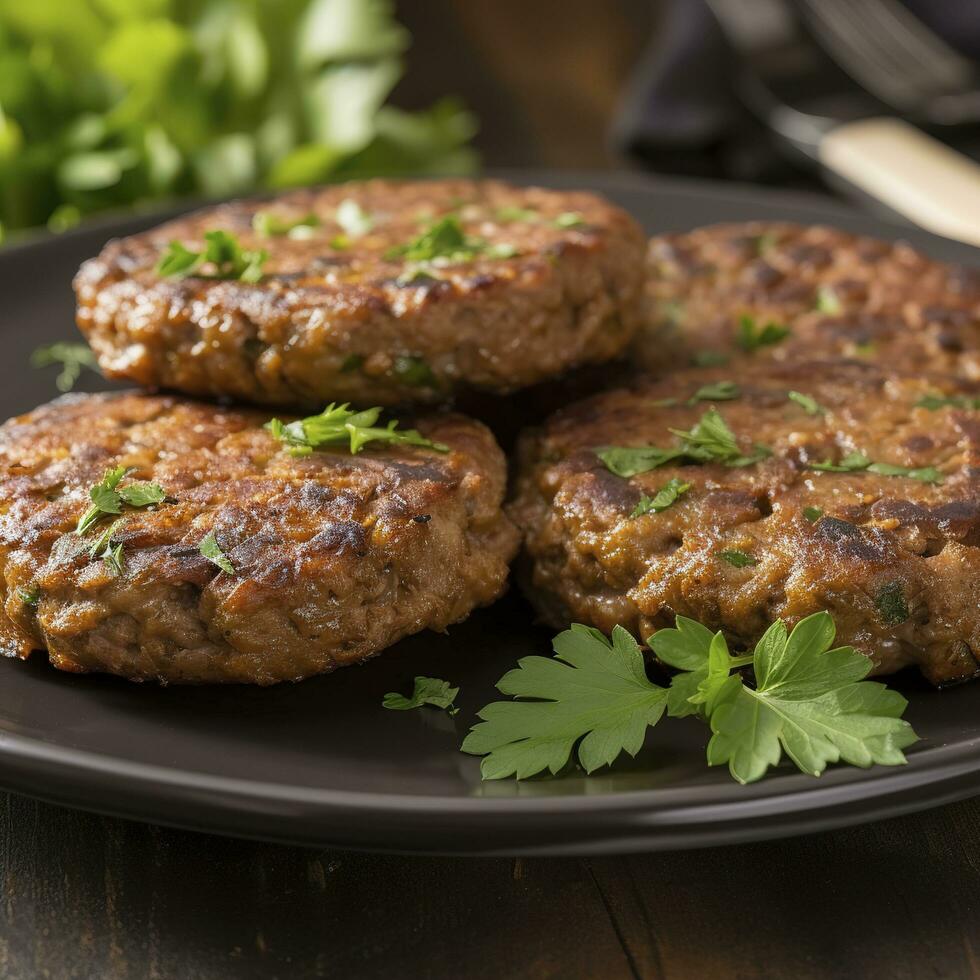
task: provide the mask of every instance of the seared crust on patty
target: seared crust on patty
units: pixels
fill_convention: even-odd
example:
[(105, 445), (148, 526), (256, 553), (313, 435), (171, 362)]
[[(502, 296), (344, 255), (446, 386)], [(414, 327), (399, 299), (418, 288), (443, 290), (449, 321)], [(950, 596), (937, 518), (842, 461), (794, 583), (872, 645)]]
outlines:
[[(107, 376), (186, 392), (270, 404), (316, 407), (333, 400), (375, 405), (444, 400), (461, 386), (507, 392), (557, 376), (575, 366), (612, 359), (624, 350), (641, 321), (644, 236), (631, 216), (594, 194), (514, 187), (498, 181), (449, 180), (424, 182), (375, 181), (291, 192), (269, 202), (240, 201), (201, 211), (145, 233), (109, 243), (98, 257), (85, 263), (75, 280), (78, 322)], [(200, 278), (162, 278), (153, 270), (171, 239), (199, 250), (205, 232), (214, 228), (232, 232), (245, 248), (269, 250), (261, 280), (256, 283)], [(472, 258), (430, 262), (424, 276), (412, 277), (413, 264), (391, 252), (413, 240), (434, 221), (455, 214), (466, 235), (484, 244)], [(289, 222), (315, 214), (319, 224), (304, 238), (257, 236), (251, 225), (257, 210)], [(374, 227), (360, 236), (346, 234), (337, 221), (337, 207), (352, 199), (371, 217)]]
[[(838, 642), (853, 645), (873, 659), (877, 674), (914, 664), (935, 684), (964, 679), (978, 673), (980, 646), (980, 411), (969, 407), (980, 386), (950, 379), (922, 379), (845, 361), (764, 367), (735, 376), (742, 394), (730, 401), (688, 403), (701, 387), (727, 379), (724, 370), (688, 371), (667, 380), (604, 393), (560, 412), (521, 442), (515, 497), (509, 511), (525, 534), (529, 590), (546, 620), (558, 627), (575, 620), (607, 630), (620, 623), (643, 639), (681, 614), (723, 631), (740, 644), (752, 644), (776, 616), (793, 622), (824, 608), (835, 617)], [(671, 429), (690, 430), (713, 404), (748, 455), (756, 442), (771, 449), (772, 457), (744, 466), (675, 461), (628, 479), (611, 472), (595, 454), (601, 446), (677, 446)], [(875, 463), (938, 470), (941, 484), (869, 471), (822, 472), (812, 465), (827, 459), (837, 462), (856, 451)], [(643, 494), (652, 497), (673, 477), (691, 486), (664, 511), (631, 517)], [(811, 396), (819, 407), (813, 414), (786, 396), (792, 390)], [(927, 396), (955, 399), (957, 404), (916, 407)]]
[(648, 251), (648, 324), (634, 342), (634, 355), (643, 367), (656, 373), (710, 353), (743, 356), (738, 340), (739, 320), (747, 314), (759, 329), (769, 322), (790, 328), (788, 339), (755, 350), (752, 359), (824, 358), (861, 356), (891, 367), (952, 372), (971, 378), (980, 378), (980, 277), (976, 270), (933, 261), (904, 243), (885, 242), (831, 228), (780, 223), (755, 222), (714, 226), (652, 238)]
[[(426, 628), (443, 629), (501, 595), (518, 532), (500, 510), (505, 484), (505, 460), (487, 428), (457, 415), (429, 415), (415, 423), (423, 434), (450, 447), (449, 453), (413, 446), (370, 446), (354, 457), (338, 449), (294, 459), (262, 427), (269, 413), (224, 409), (179, 399), (125, 394), (66, 396), (0, 427), (0, 560), (5, 614), (0, 614), (0, 641), (6, 654), (22, 657), (47, 646), (52, 664), (67, 671), (106, 671), (136, 680), (258, 683), (295, 680), (371, 657), (400, 638)], [(169, 496), (155, 508), (127, 509), (113, 539), (123, 545), (122, 573), (88, 552), (109, 518), (84, 538), (72, 533), (89, 503), (88, 491), (110, 466), (134, 467), (128, 479), (155, 481)], [(199, 553), (199, 544), (211, 532), (236, 571), (229, 575)]]

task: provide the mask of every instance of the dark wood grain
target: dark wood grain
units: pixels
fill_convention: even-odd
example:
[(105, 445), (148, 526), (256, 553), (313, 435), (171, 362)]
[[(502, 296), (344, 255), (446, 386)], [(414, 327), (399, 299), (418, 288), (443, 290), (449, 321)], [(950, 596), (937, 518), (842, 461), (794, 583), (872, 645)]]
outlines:
[(219, 980), (226, 978), (503, 978), (746, 978), (857, 978), (891, 980), (980, 976), (980, 862), (974, 846), (980, 832), (980, 802), (973, 801), (906, 818), (810, 837), (711, 850), (587, 859), (478, 859), (420, 858), (314, 851), (195, 834), (78, 813), (12, 796), (0, 797), (2, 909), (0, 924), (0, 977)]

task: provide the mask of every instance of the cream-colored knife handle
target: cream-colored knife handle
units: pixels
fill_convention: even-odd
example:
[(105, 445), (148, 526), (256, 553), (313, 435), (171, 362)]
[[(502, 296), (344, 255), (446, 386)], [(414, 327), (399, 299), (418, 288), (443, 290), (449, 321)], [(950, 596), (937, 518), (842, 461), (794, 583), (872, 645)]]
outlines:
[(980, 246), (980, 165), (900, 119), (882, 117), (841, 124), (821, 138), (819, 149), (819, 161), (827, 168), (921, 227), (944, 236)]

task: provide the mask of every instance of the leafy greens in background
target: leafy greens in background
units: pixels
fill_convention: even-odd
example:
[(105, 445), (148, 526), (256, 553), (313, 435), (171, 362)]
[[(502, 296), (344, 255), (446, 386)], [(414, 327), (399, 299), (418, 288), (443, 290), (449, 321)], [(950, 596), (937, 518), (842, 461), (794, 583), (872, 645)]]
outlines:
[(402, 56), (410, 40), (385, 0), (0, 0), (0, 234), (44, 224), (61, 231), (92, 212), (184, 195), (225, 196), (254, 189), (381, 174), (469, 173), (477, 158), (467, 144), (474, 133), (474, 119), (456, 102), (447, 98), (423, 112), (407, 112), (384, 103), (403, 72)]

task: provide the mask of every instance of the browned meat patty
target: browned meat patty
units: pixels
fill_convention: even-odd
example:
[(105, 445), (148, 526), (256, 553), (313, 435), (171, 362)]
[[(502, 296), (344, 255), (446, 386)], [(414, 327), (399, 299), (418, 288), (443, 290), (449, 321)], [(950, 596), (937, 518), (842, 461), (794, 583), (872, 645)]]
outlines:
[[(448, 453), (414, 446), (369, 446), (356, 456), (337, 449), (294, 458), (262, 426), (269, 413), (218, 408), (173, 398), (128, 394), (67, 396), (0, 427), (0, 561), (4, 602), (0, 620), (0, 644), (7, 655), (23, 657), (45, 646), (55, 667), (73, 672), (104, 671), (134, 679), (179, 683), (220, 682), (271, 683), (302, 678), (371, 657), (400, 638), (426, 628), (441, 630), (502, 594), (518, 534), (501, 509), (505, 483), (505, 461), (488, 429), (459, 415), (431, 415), (416, 422), (424, 436), (449, 446)], [(126, 507), (111, 541), (122, 545), (121, 571), (88, 551), (112, 519), (106, 518), (82, 538), (72, 531), (89, 504), (89, 490), (108, 468), (134, 467), (126, 481), (156, 481), (169, 497), (155, 507)], [(211, 532), (234, 572), (223, 571), (198, 550)]]
[[(903, 243), (887, 243), (826, 227), (756, 222), (708, 227), (652, 239), (648, 253), (648, 325), (634, 343), (634, 354), (643, 367), (654, 372), (725, 355), (794, 360), (800, 357), (863, 357), (890, 367), (955, 372), (969, 378), (980, 378), (980, 274), (977, 270), (950, 266), (931, 260)], [(761, 345), (747, 355), (742, 316), (750, 316), (755, 340), (768, 323), (789, 331), (785, 339)]]
[[(511, 514), (525, 534), (530, 592), (547, 620), (558, 627), (577, 620), (608, 631), (618, 622), (644, 639), (682, 613), (749, 645), (776, 616), (794, 621), (824, 608), (835, 617), (840, 643), (853, 645), (873, 659), (877, 674), (916, 664), (934, 684), (973, 677), (980, 661), (980, 386), (962, 381), (905, 376), (853, 362), (825, 362), (743, 371), (733, 392), (722, 369), (682, 371), (675, 378), (605, 393), (560, 412), (522, 442)], [(603, 446), (679, 448), (684, 442), (673, 430), (689, 431), (716, 410), (736, 440), (733, 447), (713, 429), (716, 454), (706, 463), (688, 454), (631, 477), (616, 474), (596, 454)], [(650, 503), (673, 479), (690, 488), (659, 513)], [(619, 473), (637, 456), (607, 456)], [(826, 460), (853, 469), (836, 473), (815, 468)], [(722, 450), (759, 461), (720, 462)]]
[[(441, 400), (465, 386), (508, 392), (556, 376), (577, 365), (609, 360), (622, 352), (642, 321), (644, 236), (632, 217), (595, 194), (514, 187), (498, 181), (453, 180), (424, 182), (375, 181), (293, 192), (269, 202), (236, 202), (198, 212), (142, 234), (109, 243), (99, 256), (83, 265), (75, 281), (79, 323), (107, 376), (202, 395), (224, 396), (258, 403), (318, 407), (332, 399), (372, 405)], [(235, 234), (243, 249), (269, 251), (259, 282), (200, 277), (162, 278), (154, 269), (172, 239), (199, 251), (205, 233), (215, 228)], [(316, 226), (264, 238), (252, 228), (257, 211), (285, 226), (313, 215)]]

